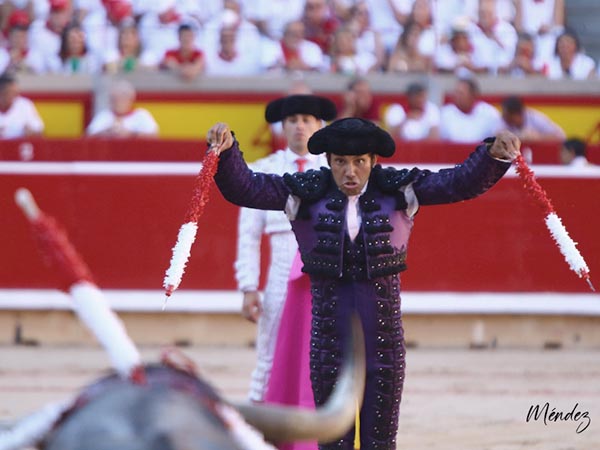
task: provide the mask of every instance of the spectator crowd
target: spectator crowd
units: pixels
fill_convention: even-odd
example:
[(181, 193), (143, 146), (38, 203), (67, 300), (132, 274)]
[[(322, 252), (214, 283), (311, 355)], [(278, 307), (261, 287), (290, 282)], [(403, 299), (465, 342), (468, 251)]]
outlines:
[(0, 0), (0, 72), (61, 73), (124, 73), (142, 70), (165, 70), (187, 80), (203, 76), (233, 76), (306, 71), (360, 76), (372, 72), (482, 74), (581, 79), (599, 77), (596, 61), (584, 52), (576, 32), (566, 27), (564, 0), (154, 0)]
[[(42, 134), (44, 126), (32, 102), (19, 95), (15, 77), (22, 73), (45, 74), (125, 74), (138, 71), (167, 71), (186, 81), (203, 76), (240, 76), (270, 73), (300, 75), (306, 72), (347, 74), (349, 81), (339, 106), (339, 117), (361, 117), (379, 124), (399, 140), (440, 140), (454, 142), (476, 142), (507, 128), (525, 141), (548, 140), (563, 142), (567, 137), (562, 129), (542, 113), (524, 104), (519, 97), (506, 96), (499, 109), (481, 99), (475, 74), (527, 77), (586, 79), (600, 76), (595, 61), (584, 53), (576, 32), (566, 27), (564, 0), (126, 0), (0, 0), (0, 138)], [(86, 130), (86, 135), (119, 137), (158, 136), (158, 124), (147, 110), (135, 107), (135, 88), (121, 79), (110, 88), (108, 108), (95, 114)], [(375, 101), (365, 75), (375, 72), (406, 73), (445, 73), (455, 75), (457, 81), (442, 107), (430, 101), (426, 84), (410, 83), (405, 92), (406, 103), (382, 106)], [(297, 94), (311, 91), (300, 81)], [(276, 123), (271, 132), (277, 137)]]

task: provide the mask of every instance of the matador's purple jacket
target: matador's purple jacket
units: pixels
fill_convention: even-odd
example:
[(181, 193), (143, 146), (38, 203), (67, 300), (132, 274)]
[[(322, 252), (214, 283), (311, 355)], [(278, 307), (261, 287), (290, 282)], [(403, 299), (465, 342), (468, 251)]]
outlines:
[[(342, 345), (350, 312), (359, 311), (365, 334), (367, 362), (367, 382), (360, 417), (361, 449), (395, 449), (400, 400), (403, 386), (405, 352), (400, 307), (400, 288), (399, 273), (406, 269), (405, 261), (408, 240), (413, 222), (413, 213), (417, 206), (457, 202), (478, 196), (494, 185), (508, 169), (511, 163), (491, 158), (486, 145), (481, 145), (460, 165), (434, 173), (426, 170), (383, 168), (378, 165), (373, 168), (366, 190), (359, 200), (361, 223), (359, 233), (352, 242), (346, 230), (346, 214), (347, 198), (337, 187), (328, 168), (282, 176), (250, 172), (236, 143), (222, 154), (215, 180), (224, 197), (236, 205), (262, 209), (284, 210), (291, 195), (300, 200), (300, 207), (292, 223), (304, 264), (303, 271), (310, 275), (312, 292), (311, 379), (316, 405), (323, 404), (331, 392), (337, 376), (343, 350)], [(326, 448), (353, 449), (353, 429), (342, 440), (320, 446)]]

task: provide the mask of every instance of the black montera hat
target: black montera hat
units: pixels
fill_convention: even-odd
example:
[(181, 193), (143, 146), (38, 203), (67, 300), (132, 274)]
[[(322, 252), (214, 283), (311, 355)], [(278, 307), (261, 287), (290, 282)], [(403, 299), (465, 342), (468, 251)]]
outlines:
[(297, 114), (307, 114), (312, 115), (320, 119), (327, 121), (334, 119), (337, 114), (336, 106), (332, 101), (326, 98), (318, 96), (305, 94), (297, 94), (276, 99), (270, 102), (267, 106), (265, 112), (265, 117), (268, 123), (273, 123), (278, 122), (289, 116)]
[(392, 156), (395, 150), (395, 143), (390, 134), (370, 121), (358, 118), (343, 118), (335, 121), (313, 134), (308, 143), (309, 152), (313, 154), (328, 153), (332, 153), (340, 155), (360, 155), (369, 153), (373, 153), (384, 157), (388, 157)]

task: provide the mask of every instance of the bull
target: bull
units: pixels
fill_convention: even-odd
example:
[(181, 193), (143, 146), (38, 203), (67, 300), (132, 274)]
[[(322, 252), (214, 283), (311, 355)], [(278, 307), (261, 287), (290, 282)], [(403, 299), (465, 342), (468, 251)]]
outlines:
[(0, 431), (0, 450), (15, 450), (33, 446), (45, 450), (272, 450), (275, 443), (314, 440), (324, 442), (333, 441), (346, 433), (354, 422), (356, 408), (362, 401), (365, 378), (365, 351), (360, 319), (352, 317), (352, 332), (346, 344), (346, 357), (336, 386), (328, 402), (313, 412), (287, 406), (244, 403), (234, 404), (221, 396), (207, 381), (198, 376), (193, 363), (182, 356), (174, 358), (172, 353), (165, 353), (158, 364), (143, 364), (139, 359), (139, 354), (126, 334), (123, 325), (103, 300), (99, 289), (92, 283), (90, 274), (64, 233), (38, 209), (29, 191), (17, 192), (17, 201), (41, 238), (43, 255), (65, 274), (75, 303), (74, 309), (108, 352), (115, 370), (80, 391), (75, 399), (48, 406)]

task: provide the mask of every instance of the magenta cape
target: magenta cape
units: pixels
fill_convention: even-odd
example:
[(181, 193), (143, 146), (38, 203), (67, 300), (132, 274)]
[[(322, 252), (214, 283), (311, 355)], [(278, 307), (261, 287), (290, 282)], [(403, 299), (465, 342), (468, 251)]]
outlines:
[[(288, 289), (278, 333), (272, 369), (265, 397), (265, 403), (290, 405), (314, 409), (314, 401), (310, 378), (309, 359), (311, 323), (312, 318), (311, 309), (311, 297), (309, 276), (301, 272), (302, 262), (298, 252), (292, 266), (288, 283)], [(292, 444), (282, 444), (277, 447), (282, 450), (317, 450), (317, 442), (304, 442)]]

